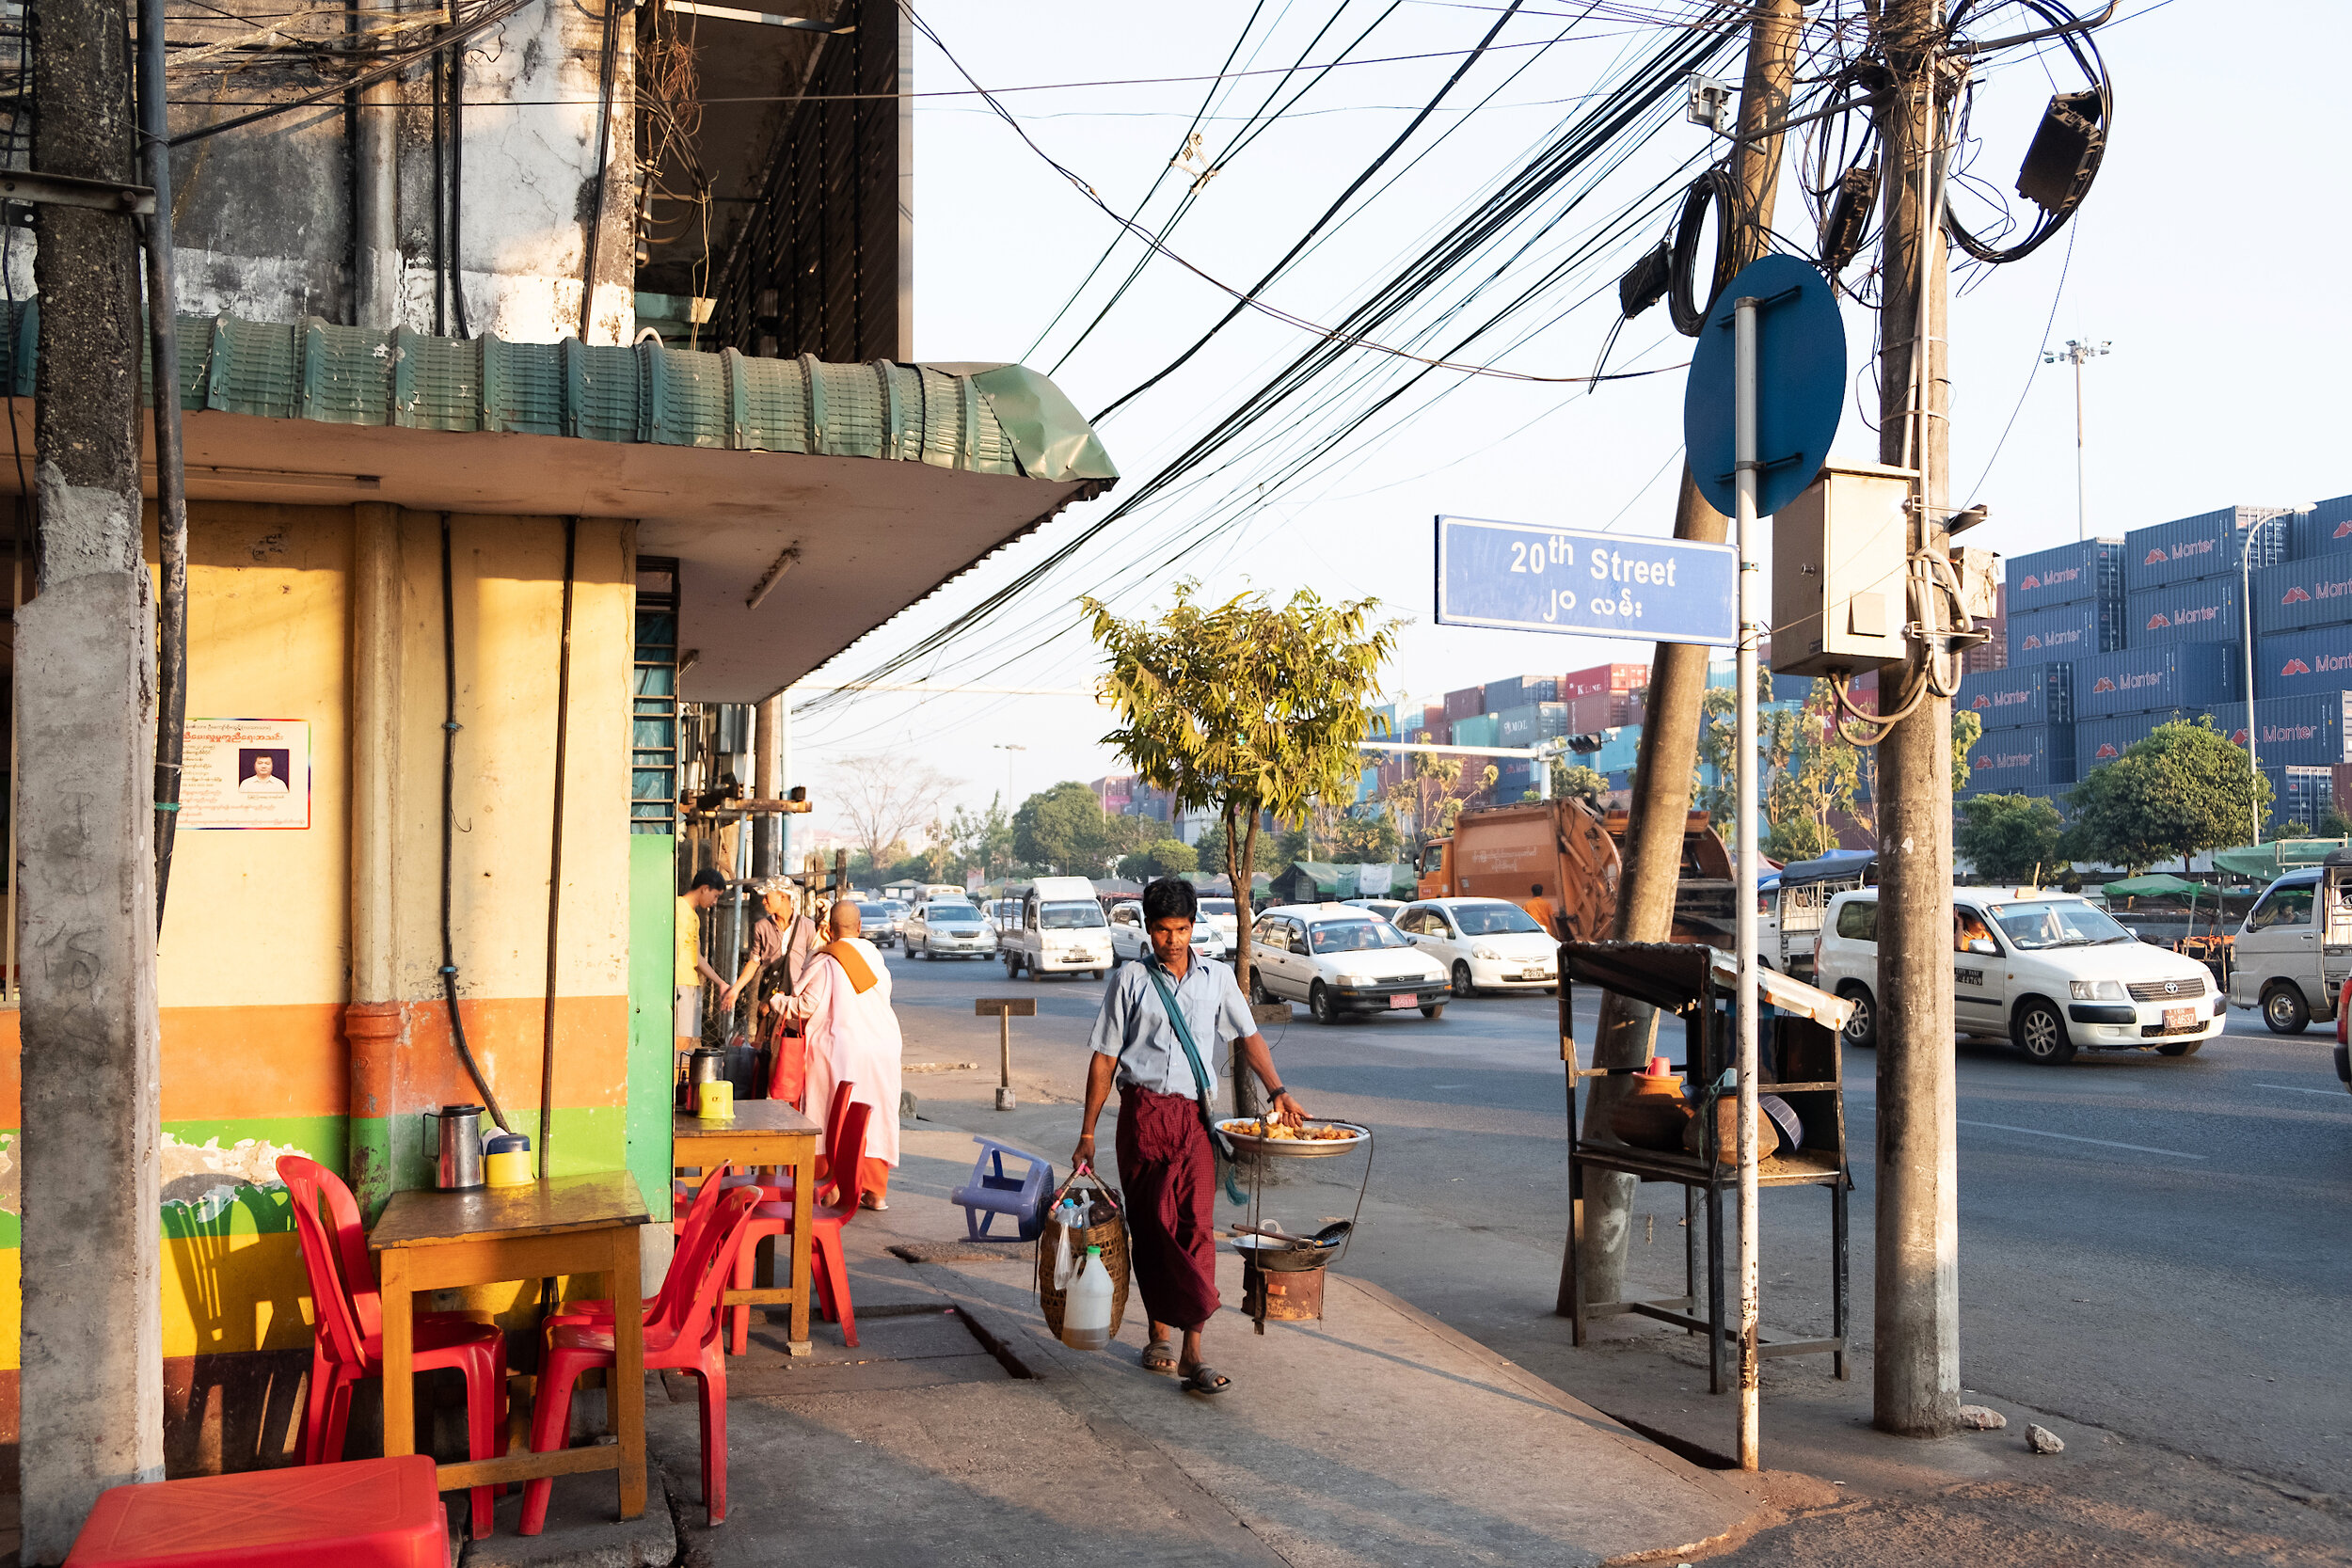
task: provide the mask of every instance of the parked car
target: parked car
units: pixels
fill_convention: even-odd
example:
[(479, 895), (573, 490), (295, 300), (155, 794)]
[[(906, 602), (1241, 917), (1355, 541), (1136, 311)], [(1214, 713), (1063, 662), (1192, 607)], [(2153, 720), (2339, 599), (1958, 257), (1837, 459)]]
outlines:
[(1416, 950), (1396, 927), (1366, 911), (1334, 904), (1278, 906), (1259, 915), (1252, 931), (1254, 1001), (1305, 1001), (1316, 1021), (1329, 1025), (1347, 1013), (1418, 1010), (1430, 1019), (1440, 1017), (1448, 992), (1447, 972), (1433, 959)]
[(1204, 896), (1198, 900), (1199, 923), (1215, 928), (1229, 953), (1238, 944), (1238, 922), (1235, 902), (1232, 897)]
[(1003, 935), (999, 944), (1009, 979), (1026, 973), (1033, 980), (1050, 974), (1086, 974), (1098, 980), (1115, 963), (1107, 919), (1089, 879), (1075, 877), (1037, 878), (1024, 896), (1020, 925)]
[(907, 918), (903, 927), (908, 955), (928, 959), (946, 957), (990, 958), (996, 955), (998, 943), (996, 933), (972, 903), (934, 896), (918, 905)]
[(905, 911), (903, 907), (894, 901), (874, 899), (861, 899), (858, 903), (864, 937), (878, 947), (895, 947), (899, 944), (901, 921)]
[(1385, 898), (1368, 897), (1342, 901), (1349, 907), (1362, 909), (1392, 922), (1406, 906), (1404, 901)]
[[(2205, 967), (2195, 959), (2139, 941), (2128, 930), (2081, 897), (2052, 891), (1961, 888), (1954, 891), (1954, 954), (1951, 982), (1957, 1032), (1963, 1037), (2009, 1040), (2034, 1063), (2061, 1066), (2082, 1049), (2152, 1049), (2172, 1057), (2190, 1054), (2225, 1027), (2227, 1004)], [(1816, 986), (1857, 1003), (1846, 1030), (1849, 1044), (1867, 1047), (1876, 1043), (1879, 889), (1842, 892), (1831, 904), (1815, 954)]]
[(2328, 872), (2319, 866), (2288, 873), (2271, 883), (2250, 910), (2232, 943), (2230, 999), (2233, 1006), (2258, 1007), (2266, 1025), (2276, 1034), (2301, 1034), (2314, 1017), (2324, 1022), (2336, 1014), (2335, 987), (2329, 986), (2328, 943), (2320, 930)]
[(1439, 964), (1449, 977), (1454, 996), (1468, 998), (1480, 989), (1556, 991), (1558, 941), (1519, 906), (1499, 898), (1451, 897), (1424, 900), (1406, 907), (1394, 921), (1409, 942)]
[[(1142, 960), (1150, 956), (1151, 946), (1139, 900), (1124, 900), (1112, 906), (1108, 912), (1109, 931), (1115, 965)], [(1209, 922), (1195, 920), (1190, 946), (1196, 956), (1223, 960), (1228, 953), (1221, 934)]]

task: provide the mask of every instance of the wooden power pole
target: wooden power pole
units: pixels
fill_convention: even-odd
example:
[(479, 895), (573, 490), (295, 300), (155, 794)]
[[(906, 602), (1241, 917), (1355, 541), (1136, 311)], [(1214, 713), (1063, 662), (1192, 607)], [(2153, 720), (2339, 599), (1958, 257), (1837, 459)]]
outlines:
[[(1613, 936), (1621, 941), (1661, 942), (1669, 940), (1707, 678), (1708, 649), (1695, 644), (1660, 643), (1656, 644), (1625, 840)], [(1774, 205), (1786, 119), (1803, 14), (1802, 0), (1760, 0), (1754, 11), (1731, 172), (1742, 195), (1742, 213), (1724, 235), (1735, 271), (1764, 253)], [(1587, 1301), (1616, 1301), (1622, 1292), (1634, 1178), (1593, 1171), (1584, 1177), (1581, 1274)], [(1652, 1008), (1605, 992), (1596, 1036), (1594, 1066), (1623, 1076), (1640, 1069), (1649, 1056), (1655, 1027)], [(1677, 539), (1720, 543), (1727, 537), (1728, 520), (1701, 497), (1686, 462), (1681, 477), (1674, 533)], [(1624, 1085), (1605, 1077), (1596, 1081), (1586, 1117), (1588, 1135), (1606, 1129)], [(1565, 1258), (1558, 1311), (1570, 1311)]]
[[(1883, 1432), (1941, 1437), (1955, 1429), (1959, 1401), (1955, 1022), (1951, 981), (1953, 860), (1949, 699), (1926, 679), (1941, 663), (1940, 625), (1923, 625), (1898, 690), (1881, 677), (1882, 714), (1917, 698), (1879, 744), (1880, 895), (1878, 983), (1877, 1071), (1874, 1424)], [(1878, 112), (1884, 150), (1880, 365), (1883, 462), (1919, 471), (1911, 546), (1914, 560), (1948, 554), (1947, 249), (1943, 224), (1944, 110), (1949, 96), (1942, 0), (1889, 0), (1883, 12), (1881, 47), (1891, 75), (1888, 100)], [(1931, 620), (1942, 596), (1929, 593), (1911, 599)]]
[[(44, 202), (38, 207), (36, 273), (40, 307), (37, 396), (38, 594), (16, 611), (21, 1006), (23, 1297), (20, 1464), (24, 1562), (61, 1561), (100, 1491), (163, 1476), (160, 1305), (159, 1080), (153, 857), (155, 621), (142, 549), (138, 398), (141, 370), (140, 262), (132, 218), (124, 212)], [(35, 46), (33, 159), (36, 172), (126, 186), (135, 182), (128, 40), (121, 0), (47, 0), (27, 10)]]

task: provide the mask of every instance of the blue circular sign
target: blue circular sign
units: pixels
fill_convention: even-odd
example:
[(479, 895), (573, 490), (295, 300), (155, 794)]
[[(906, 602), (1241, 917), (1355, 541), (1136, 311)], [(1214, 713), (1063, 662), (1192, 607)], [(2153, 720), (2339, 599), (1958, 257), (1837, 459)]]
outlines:
[(1736, 514), (1733, 317), (1741, 297), (1756, 298), (1758, 515), (1772, 515), (1797, 498), (1815, 479), (1836, 435), (1844, 404), (1848, 364), (1844, 330), (1834, 292), (1814, 264), (1794, 256), (1772, 254), (1746, 266), (1725, 286), (1709, 310), (1691, 363), (1684, 411), (1686, 454), (1697, 487), (1712, 506), (1728, 516)]

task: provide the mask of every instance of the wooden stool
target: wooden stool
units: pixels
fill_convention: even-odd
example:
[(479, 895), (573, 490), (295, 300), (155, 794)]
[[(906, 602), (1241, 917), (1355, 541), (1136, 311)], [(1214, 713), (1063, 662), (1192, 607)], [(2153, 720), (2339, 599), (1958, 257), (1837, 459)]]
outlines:
[(329, 1562), (353, 1568), (446, 1568), (449, 1559), (446, 1513), (437, 1490), (436, 1464), (428, 1455), (406, 1456), (201, 1477), (113, 1487), (101, 1495), (66, 1560), (69, 1565), (117, 1564), (310, 1568)]

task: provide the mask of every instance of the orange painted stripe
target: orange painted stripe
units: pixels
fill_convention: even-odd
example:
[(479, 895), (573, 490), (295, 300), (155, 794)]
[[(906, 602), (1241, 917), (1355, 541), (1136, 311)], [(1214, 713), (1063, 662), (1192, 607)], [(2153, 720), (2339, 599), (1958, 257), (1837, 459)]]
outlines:
[[(346, 1115), (349, 1107), (348, 1057), (341, 1004), (162, 1009), (163, 1120), (179, 1121)], [(626, 1104), (629, 1005), (626, 996), (558, 998), (556, 1106), (581, 1109)], [(503, 1104), (538, 1107), (543, 1003), (536, 997), (467, 999), (460, 1004), (469, 1045)], [(395, 1111), (424, 1109), (478, 1097), (451, 1042), (445, 1006), (437, 1001), (405, 1004)], [(0, 1129), (21, 1125), (19, 1014), (0, 1011)]]

